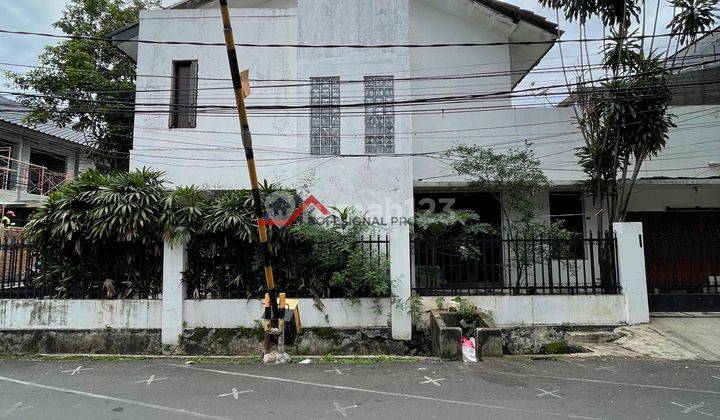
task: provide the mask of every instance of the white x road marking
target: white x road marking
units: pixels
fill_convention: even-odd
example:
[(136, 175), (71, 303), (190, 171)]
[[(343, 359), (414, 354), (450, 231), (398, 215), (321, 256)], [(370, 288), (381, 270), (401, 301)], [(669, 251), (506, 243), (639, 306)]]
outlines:
[(555, 397), (559, 399), (563, 399), (564, 398), (560, 396), (556, 394), (556, 393), (560, 391), (559, 389), (555, 389), (551, 391), (547, 391), (543, 389), (539, 388), (535, 388), (542, 393), (538, 394), (537, 393), (537, 397), (548, 395)]
[(446, 380), (446, 378), (434, 379), (432, 379), (426, 376), (423, 377), (427, 380), (420, 382), (420, 384), (424, 384), (431, 383), (439, 387), (441, 387), (441, 384), (438, 382)]
[(78, 367), (72, 370), (65, 370), (60, 372), (63, 373), (70, 373), (71, 376), (73, 376), (84, 370), (91, 370), (94, 368), (83, 368), (82, 366), (78, 366)]
[(151, 375), (148, 379), (144, 380), (136, 381), (133, 383), (145, 383), (146, 385), (150, 385), (154, 382), (164, 380), (168, 378), (156, 378), (156, 376), (155, 375)]
[(712, 377), (716, 379), (720, 380), (720, 376), (717, 376), (713, 375)]
[(704, 407), (704, 403), (702, 401), (701, 403), (689, 406), (685, 406), (685, 405), (674, 402), (669, 402), (672, 404), (680, 407), (684, 409), (680, 412), (683, 414), (687, 414), (694, 413), (700, 414), (711, 417), (715, 417), (717, 416), (698, 410), (703, 407)]
[(337, 412), (343, 417), (347, 417), (346, 409), (347, 410), (352, 408), (356, 408), (359, 406), (355, 405), (354, 405), (346, 407), (341, 407), (339, 403), (335, 401), (333, 401), (335, 408), (334, 410), (329, 410), (324, 413), (328, 413)]
[(1, 417), (5, 418), (7, 417), (11, 414), (19, 411), (31, 409), (34, 407), (30, 406), (23, 406), (23, 402), (19, 402), (15, 404), (9, 409), (4, 410), (0, 411), (0, 413)]
[(219, 398), (230, 396), (233, 396), (235, 400), (238, 400), (240, 394), (251, 393), (255, 391), (253, 390), (238, 391), (236, 388), (232, 388), (232, 392), (225, 394), (218, 395)]
[[(344, 374), (336, 367), (335, 368), (327, 370), (324, 371), (327, 372), (334, 372), (339, 375), (340, 375)], [(346, 370), (350, 370), (348, 369), (343, 369)]]
[(607, 366), (600, 366), (593, 370), (597, 371), (601, 371), (601, 370), (605, 371), (609, 371), (615, 373), (617, 373), (617, 370), (611, 367)]

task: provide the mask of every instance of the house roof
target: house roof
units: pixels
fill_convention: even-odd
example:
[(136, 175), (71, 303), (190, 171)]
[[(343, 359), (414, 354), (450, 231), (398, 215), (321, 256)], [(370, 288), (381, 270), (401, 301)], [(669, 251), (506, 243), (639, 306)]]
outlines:
[(497, 0), (472, 0), (478, 3), (490, 8), (512, 19), (516, 23), (523, 20), (553, 34), (557, 34), (558, 30), (557, 24), (547, 20), (545, 18), (530, 11), (506, 2)]
[[(547, 44), (522, 45), (518, 44), (510, 46), (511, 84), (513, 90), (540, 61), (554, 45), (554, 41), (562, 34), (557, 25), (530, 11), (500, 0), (465, 0), (481, 6), (506, 17), (508, 21), (512, 21), (515, 27), (509, 37), (511, 41), (546, 40)], [(114, 45), (133, 59), (137, 59), (138, 43), (132, 41), (137, 40), (139, 33), (139, 24), (135, 23), (115, 31), (107, 36)], [(193, 9), (200, 8), (216, 0), (183, 0), (166, 8), (167, 9)], [(451, 3), (447, 4), (461, 5), (459, 3)]]
[[(470, 0), (490, 8), (510, 18), (516, 23), (523, 20), (549, 32), (557, 33), (557, 25), (534, 13), (509, 3), (498, 0)], [(192, 9), (201, 7), (216, 0), (182, 0), (168, 7), (168, 9)]]
[[(681, 49), (667, 59), (666, 64), (668, 66), (682, 67), (694, 65), (698, 65), (705, 62), (712, 61), (720, 59), (720, 25)], [(702, 65), (703, 68), (720, 66), (720, 62), (715, 62)], [(692, 71), (698, 70), (698, 66), (687, 70)]]
[(2, 121), (29, 129), (40, 133), (54, 137), (60, 140), (67, 141), (83, 146), (87, 145), (87, 141), (83, 133), (74, 130), (70, 128), (63, 128), (51, 123), (44, 123), (32, 125), (26, 123), (25, 119), (31, 111), (27, 108), (17, 102), (4, 97), (0, 96), (0, 121)]

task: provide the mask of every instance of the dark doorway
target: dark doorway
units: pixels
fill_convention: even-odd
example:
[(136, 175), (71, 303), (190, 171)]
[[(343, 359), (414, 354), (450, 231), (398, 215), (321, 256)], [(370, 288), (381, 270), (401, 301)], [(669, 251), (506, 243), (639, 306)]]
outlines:
[(489, 193), (481, 192), (433, 192), (415, 191), (415, 211), (428, 210), (439, 213), (445, 210), (472, 210), (478, 214), (480, 223), (487, 223), (499, 229), (501, 220), (501, 211), (500, 206), (496, 199)]
[[(461, 294), (492, 293), (502, 286), (502, 243), (497, 235), (483, 233), (469, 234), (459, 226), (439, 234), (427, 234), (416, 231), (413, 237), (413, 248), (415, 267), (414, 290), (420, 294)], [(433, 192), (415, 191), (415, 210), (439, 213), (451, 210), (471, 210), (479, 215), (477, 222), (490, 225), (499, 232), (501, 222), (500, 205), (491, 194), (479, 192)]]

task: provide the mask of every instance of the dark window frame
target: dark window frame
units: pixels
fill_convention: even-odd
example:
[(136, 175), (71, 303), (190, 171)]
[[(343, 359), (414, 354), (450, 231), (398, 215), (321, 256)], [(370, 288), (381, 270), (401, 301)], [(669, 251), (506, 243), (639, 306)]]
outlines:
[[(172, 83), (169, 119), (169, 129), (189, 129), (196, 128), (197, 124), (197, 108), (198, 86), (198, 60), (173, 60), (172, 65)], [(183, 104), (179, 103), (180, 97), (180, 92), (187, 89), (187, 103)], [(181, 67), (188, 67), (190, 76), (179, 76)], [(187, 79), (187, 85), (182, 84)]]

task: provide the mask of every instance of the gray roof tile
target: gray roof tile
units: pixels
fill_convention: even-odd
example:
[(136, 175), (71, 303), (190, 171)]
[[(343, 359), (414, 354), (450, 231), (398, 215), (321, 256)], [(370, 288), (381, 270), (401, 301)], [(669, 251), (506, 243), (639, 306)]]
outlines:
[(87, 140), (83, 133), (67, 127), (63, 128), (51, 123), (45, 123), (33, 125), (27, 124), (24, 120), (26, 116), (30, 113), (30, 110), (17, 102), (4, 97), (0, 96), (0, 120), (23, 127), (70, 142), (82, 145), (87, 145)]

